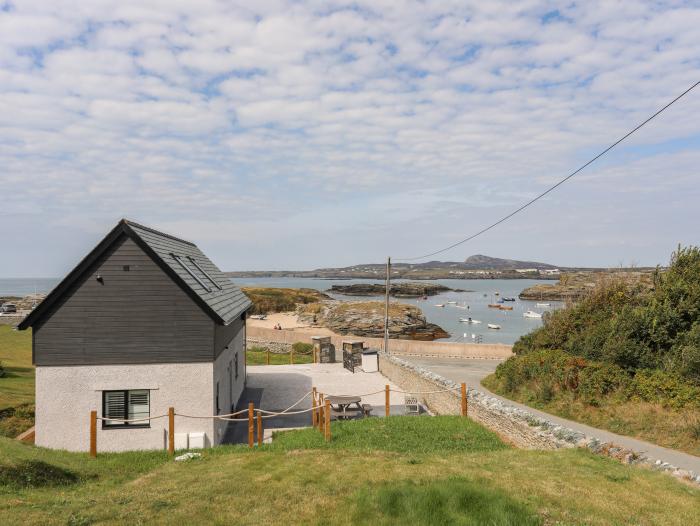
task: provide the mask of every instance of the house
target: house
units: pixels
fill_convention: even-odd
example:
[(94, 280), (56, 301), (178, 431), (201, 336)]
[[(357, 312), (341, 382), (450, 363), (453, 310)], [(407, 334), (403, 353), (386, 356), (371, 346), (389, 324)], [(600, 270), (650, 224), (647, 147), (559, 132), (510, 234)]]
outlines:
[[(89, 413), (95, 409), (99, 417), (126, 420), (162, 416), (173, 406), (179, 414), (203, 416), (229, 413), (236, 404), (245, 386), (245, 318), (251, 302), (194, 244), (124, 219), (119, 222), (107, 235), (17, 327), (21, 330), (33, 328), (33, 362), (36, 367), (36, 444), (48, 448), (87, 451), (89, 447)], [(99, 451), (114, 451), (166, 448), (168, 418), (126, 423), (98, 419), (97, 442)], [(204, 433), (206, 446), (218, 444), (223, 439), (226, 421), (177, 417), (176, 433)]]

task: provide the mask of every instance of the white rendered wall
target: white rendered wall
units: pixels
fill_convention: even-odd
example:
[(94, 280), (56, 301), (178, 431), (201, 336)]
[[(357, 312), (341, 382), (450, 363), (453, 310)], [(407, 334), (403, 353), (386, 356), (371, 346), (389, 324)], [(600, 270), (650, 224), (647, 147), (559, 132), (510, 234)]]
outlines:
[[(89, 419), (91, 410), (96, 410), (98, 415), (102, 417), (102, 390), (150, 389), (150, 412), (152, 416), (166, 414), (172, 405), (177, 413), (197, 415), (213, 415), (214, 411), (212, 395), (216, 384), (212, 385), (214, 363), (194, 363), (186, 364), (111, 365), (99, 366), (36, 366), (36, 446), (75, 451), (89, 451)], [(165, 449), (167, 445), (168, 418), (151, 420), (150, 428), (135, 428), (102, 429), (100, 420), (97, 426), (97, 452), (148, 449)], [(175, 417), (175, 432), (205, 432), (207, 445), (211, 445), (215, 440), (213, 420), (209, 419), (192, 419)]]
[[(214, 363), (213, 372), (213, 393), (212, 398), (214, 402), (212, 408), (212, 414), (216, 413), (216, 386), (219, 382), (219, 414), (227, 414), (233, 412), (236, 405), (245, 387), (246, 370), (245, 365), (245, 330), (243, 326), (236, 334), (223, 352), (219, 356)], [(228, 423), (228, 421), (216, 420), (214, 426), (214, 445), (221, 443)], [(235, 378), (235, 356), (238, 352), (238, 379)], [(241, 418), (248, 415), (240, 415), (235, 418)]]

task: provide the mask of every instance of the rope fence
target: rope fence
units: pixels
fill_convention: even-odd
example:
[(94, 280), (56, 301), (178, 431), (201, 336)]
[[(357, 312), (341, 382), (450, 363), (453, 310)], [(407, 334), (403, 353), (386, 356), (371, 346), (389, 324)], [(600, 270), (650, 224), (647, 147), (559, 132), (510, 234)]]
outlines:
[[(168, 451), (170, 455), (174, 454), (175, 417), (195, 419), (209, 419), (230, 422), (248, 422), (248, 445), (252, 448), (255, 442), (254, 437), (256, 429), (255, 421), (257, 416), (257, 444), (262, 446), (263, 428), (263, 420), (273, 418), (311, 413), (312, 427), (319, 430), (323, 434), (326, 441), (331, 441), (331, 411), (330, 397), (348, 397), (359, 398), (361, 403), (363, 397), (385, 393), (385, 416), (390, 416), (390, 393), (409, 395), (427, 395), (451, 392), (461, 390), (461, 415), (466, 417), (468, 413), (468, 405), (466, 384), (462, 383), (460, 387), (429, 391), (406, 391), (392, 388), (387, 384), (384, 389), (359, 395), (332, 395), (321, 393), (314, 387), (292, 405), (281, 411), (272, 411), (254, 407), (254, 403), (250, 402), (248, 408), (227, 414), (206, 416), (177, 413), (174, 408), (170, 407), (167, 414), (158, 415), (135, 419), (122, 419), (97, 416), (97, 411), (90, 411), (90, 456), (96, 457), (97, 451), (97, 421), (130, 424), (168, 418)], [(310, 396), (312, 397), (310, 408), (291, 411)], [(245, 417), (235, 418), (245, 413)]]

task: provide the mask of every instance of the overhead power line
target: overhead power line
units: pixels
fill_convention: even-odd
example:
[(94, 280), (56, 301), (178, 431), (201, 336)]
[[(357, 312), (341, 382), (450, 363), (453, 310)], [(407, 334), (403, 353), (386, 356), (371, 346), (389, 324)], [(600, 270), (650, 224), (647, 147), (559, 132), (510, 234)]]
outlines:
[(536, 202), (563, 184), (625, 140), (658, 116), (675, 103), (699, 85), (699, 80), (645, 120), (584, 164), (555, 184), (529, 201), (492, 224), (465, 238), (446, 247), (424, 255), (407, 258), (394, 258), (398, 261), (412, 261), (426, 258), (434, 256), (452, 249), (469, 241), (485, 233), (511, 218)]

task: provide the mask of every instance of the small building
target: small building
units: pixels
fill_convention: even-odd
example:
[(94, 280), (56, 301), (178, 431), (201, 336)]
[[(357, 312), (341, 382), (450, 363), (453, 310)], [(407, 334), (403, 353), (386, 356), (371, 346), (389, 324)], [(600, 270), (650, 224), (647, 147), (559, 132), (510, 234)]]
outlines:
[[(125, 423), (116, 420), (134, 420), (164, 415), (171, 406), (180, 414), (201, 416), (230, 413), (237, 403), (246, 382), (245, 349), (245, 319), (252, 302), (192, 243), (127, 220), (122, 220), (107, 235), (17, 327), (21, 330), (33, 328), (33, 362), (36, 367), (36, 444), (48, 448), (85, 451), (89, 449), (89, 413), (95, 409), (99, 417), (115, 420), (98, 420), (97, 441), (99, 451), (116, 451), (166, 448), (168, 440), (168, 418)], [(204, 445), (216, 445), (223, 439), (226, 421), (176, 417), (176, 433), (204, 433)]]

